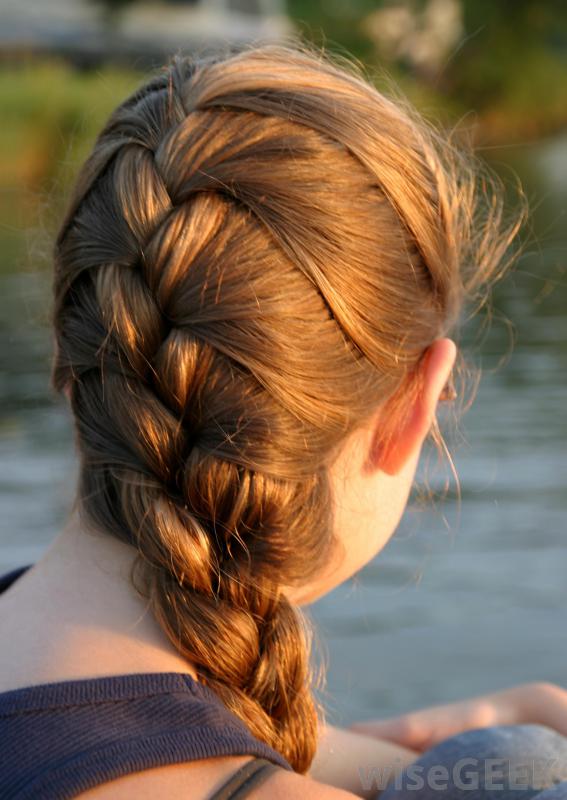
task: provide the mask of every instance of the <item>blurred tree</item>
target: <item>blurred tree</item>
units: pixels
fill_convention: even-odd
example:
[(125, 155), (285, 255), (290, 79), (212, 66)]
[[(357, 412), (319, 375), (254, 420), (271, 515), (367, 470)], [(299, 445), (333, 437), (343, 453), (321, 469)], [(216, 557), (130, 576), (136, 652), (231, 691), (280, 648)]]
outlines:
[(92, 0), (90, 1), (100, 6), (101, 6), (104, 19), (107, 26), (114, 27), (118, 20), (122, 11), (128, 6), (139, 1), (137, 0)]

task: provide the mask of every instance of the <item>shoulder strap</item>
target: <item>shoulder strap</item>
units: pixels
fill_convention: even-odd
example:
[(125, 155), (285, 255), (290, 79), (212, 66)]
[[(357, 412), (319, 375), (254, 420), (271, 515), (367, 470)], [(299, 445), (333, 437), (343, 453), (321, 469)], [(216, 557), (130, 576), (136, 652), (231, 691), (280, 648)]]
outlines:
[(240, 800), (248, 795), (251, 790), (259, 785), (275, 770), (279, 769), (278, 765), (263, 758), (257, 757), (248, 762), (235, 773), (231, 777), (225, 784), (210, 797), (210, 800)]

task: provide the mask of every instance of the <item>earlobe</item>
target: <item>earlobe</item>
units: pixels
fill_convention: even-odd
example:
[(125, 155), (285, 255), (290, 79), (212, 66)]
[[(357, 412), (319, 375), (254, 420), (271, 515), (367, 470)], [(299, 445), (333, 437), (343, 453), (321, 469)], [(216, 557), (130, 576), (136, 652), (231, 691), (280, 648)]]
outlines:
[(404, 417), (399, 420), (394, 431), (390, 433), (389, 437), (381, 442), (376, 441), (373, 460), (374, 465), (388, 475), (394, 475), (400, 472), (409, 459), (418, 455), (434, 420), (437, 405), (449, 378), (456, 358), (456, 346), (451, 339), (438, 339), (431, 344), (420, 365), (420, 388)]

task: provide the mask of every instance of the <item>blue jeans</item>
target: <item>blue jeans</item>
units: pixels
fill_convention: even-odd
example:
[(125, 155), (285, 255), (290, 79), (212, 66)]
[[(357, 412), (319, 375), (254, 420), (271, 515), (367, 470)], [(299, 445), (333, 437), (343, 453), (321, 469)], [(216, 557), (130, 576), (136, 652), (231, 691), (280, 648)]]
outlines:
[(377, 796), (382, 800), (532, 800), (567, 800), (567, 738), (542, 725), (523, 725), (497, 726), (471, 730), (448, 738), (426, 752), (386, 786)]

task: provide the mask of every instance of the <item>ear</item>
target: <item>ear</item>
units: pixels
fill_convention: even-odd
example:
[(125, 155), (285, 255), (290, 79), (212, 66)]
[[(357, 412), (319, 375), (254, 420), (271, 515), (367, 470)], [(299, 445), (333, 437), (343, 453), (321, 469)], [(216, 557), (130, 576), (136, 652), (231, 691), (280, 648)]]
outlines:
[(379, 442), (379, 427), (377, 431), (377, 446), (373, 457), (374, 466), (389, 475), (396, 475), (410, 459), (418, 457), (424, 441), (433, 423), (438, 402), (450, 376), (456, 357), (456, 345), (452, 340), (445, 338), (432, 342), (420, 364), (419, 390), (407, 414), (382, 446)]

